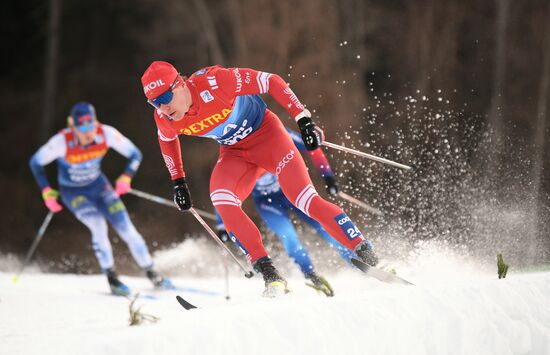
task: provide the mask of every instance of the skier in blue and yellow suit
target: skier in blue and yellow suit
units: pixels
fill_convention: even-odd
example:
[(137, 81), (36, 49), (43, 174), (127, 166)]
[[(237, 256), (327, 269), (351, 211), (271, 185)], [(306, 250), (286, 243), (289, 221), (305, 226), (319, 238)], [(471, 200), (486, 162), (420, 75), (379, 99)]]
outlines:
[[(170, 280), (161, 277), (154, 271), (152, 259), (144, 239), (134, 226), (119, 195), (129, 193), (131, 180), (141, 163), (142, 155), (138, 148), (115, 128), (98, 122), (94, 108), (90, 103), (82, 102), (73, 106), (69, 118), (69, 127), (62, 130), (55, 135), (31, 157), (30, 166), (34, 176), (41, 190), (44, 201), (48, 209), (54, 213), (63, 210), (57, 199), (60, 195), (64, 205), (90, 230), (92, 238), (92, 246), (102, 271), (106, 274), (113, 294), (127, 295), (131, 293), (129, 287), (120, 281), (114, 267), (114, 261), (111, 247), (108, 237), (107, 221), (111, 224), (123, 241), (127, 244), (134, 259), (156, 287), (167, 288), (173, 287)], [(129, 159), (125, 169), (116, 182), (116, 189), (114, 189), (101, 170), (101, 162), (110, 147)], [(59, 192), (51, 188), (43, 167), (55, 160), (57, 160)]]

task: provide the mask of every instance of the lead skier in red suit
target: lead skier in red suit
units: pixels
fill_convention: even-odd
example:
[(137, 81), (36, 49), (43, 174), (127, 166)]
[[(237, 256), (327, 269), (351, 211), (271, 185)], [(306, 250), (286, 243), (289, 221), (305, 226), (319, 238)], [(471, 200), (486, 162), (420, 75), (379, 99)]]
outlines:
[(266, 287), (263, 295), (272, 297), (287, 292), (287, 283), (274, 266), (263, 245), (260, 231), (241, 208), (241, 204), (251, 192), (257, 180), (266, 170), (276, 176), (285, 195), (297, 208), (320, 223), (336, 240), (356, 254), (359, 259), (371, 265), (378, 263), (371, 242), (366, 241), (359, 230), (341, 208), (319, 196), (311, 181), (302, 158), (278, 117), (269, 110), (259, 94), (269, 94), (283, 107), (287, 110), (297, 123), (307, 150), (314, 150), (322, 144), (323, 132), (312, 121), (310, 112), (304, 107), (290, 88), (278, 75), (246, 68), (226, 68), (219, 66), (207, 67), (195, 72), (186, 81), (169, 62), (155, 61), (147, 69), (140, 80), (149, 103), (155, 107), (154, 117), (158, 130), (158, 138), (163, 157), (174, 184), (174, 201), (180, 210), (189, 210), (192, 204), (183, 166), (179, 138), (179, 134), (212, 138), (221, 144), (219, 158), (210, 178), (210, 197), (230, 235), (244, 251), (255, 270), (263, 275)]

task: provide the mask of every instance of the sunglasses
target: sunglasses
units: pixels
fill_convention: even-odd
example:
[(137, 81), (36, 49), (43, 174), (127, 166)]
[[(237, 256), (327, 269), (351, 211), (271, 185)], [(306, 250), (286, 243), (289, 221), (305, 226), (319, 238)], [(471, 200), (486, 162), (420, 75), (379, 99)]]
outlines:
[(89, 124), (91, 125), (86, 125), (76, 126), (76, 128), (79, 132), (84, 133), (91, 131), (96, 128), (95, 124)]
[(160, 110), (160, 106), (169, 104), (172, 100), (174, 95), (172, 90), (176, 87), (179, 81), (180, 76), (179, 72), (174, 81), (169, 88), (169, 89), (154, 99), (151, 99), (147, 100), (151, 105)]

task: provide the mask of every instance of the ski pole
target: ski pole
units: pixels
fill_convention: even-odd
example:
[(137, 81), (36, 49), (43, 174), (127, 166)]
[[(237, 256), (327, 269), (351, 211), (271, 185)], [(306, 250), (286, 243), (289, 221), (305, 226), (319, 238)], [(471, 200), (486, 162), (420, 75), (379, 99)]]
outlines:
[[(142, 191), (131, 188), (130, 193), (134, 195), (153, 202), (167, 206), (176, 208), (174, 202), (164, 198)], [(195, 211), (200, 215), (211, 220), (217, 221), (217, 219), (215, 215), (211, 213), (198, 209)]]
[(245, 273), (245, 277), (250, 278), (254, 275), (251, 270), (247, 270), (231, 251), (228, 248), (218, 237), (206, 222), (202, 218), (197, 212), (194, 208), (190, 208), (189, 210), (193, 215), (201, 224), (206, 230), (211, 237), (225, 250)]
[(224, 267), (225, 285), (225, 298), (226, 300), (230, 300), (229, 287), (229, 275), (228, 258), (227, 254), (224, 253), (224, 257), (223, 262)]
[[(201, 224), (207, 231), (211, 237), (223, 247), (235, 261), (245, 273), (245, 277), (249, 278), (253, 276), (253, 272), (246, 269), (226, 246), (227, 245), (223, 244), (216, 235), (206, 223), (202, 218), (201, 215), (212, 220), (217, 220), (216, 215), (203, 211), (192, 208), (189, 210), (193, 215)], [(139, 197), (164, 205), (176, 208), (175, 204), (170, 200), (135, 189), (131, 189), (130, 193)]]
[(403, 169), (411, 171), (412, 167), (399, 163), (383, 158), (379, 157), (369, 154), (353, 149), (349, 148), (339, 145), (324, 141), (322, 144), (330, 148), (336, 149), (363, 157), (379, 162), (397, 167)]
[(45, 232), (55, 212), (49, 211), (42, 223), (32, 243), (30, 248), (27, 253), (25, 258), (23, 264), (17, 274), (12, 277), (12, 282), (15, 284), (18, 280), (19, 277), (22, 273), (24, 269), (29, 263), (33, 256), (35, 251)]
[(338, 192), (339, 197), (340, 197), (376, 215), (382, 216), (383, 214), (380, 210), (374, 207), (370, 206), (364, 202), (357, 199), (341, 191)]

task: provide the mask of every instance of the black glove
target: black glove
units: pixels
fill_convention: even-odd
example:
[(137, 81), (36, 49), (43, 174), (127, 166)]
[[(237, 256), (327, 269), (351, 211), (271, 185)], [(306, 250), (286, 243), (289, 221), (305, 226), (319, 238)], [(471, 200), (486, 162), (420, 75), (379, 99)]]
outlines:
[(320, 147), (323, 141), (324, 135), (323, 131), (318, 127), (314, 124), (311, 118), (311, 114), (307, 110), (303, 110), (302, 117), (298, 119), (297, 123), (301, 132), (302, 138), (307, 150), (311, 151), (316, 149)]
[(185, 178), (179, 178), (174, 181), (174, 201), (176, 205), (180, 211), (187, 211), (192, 207), (192, 203), (189, 189), (186, 183)]
[(338, 193), (339, 190), (333, 177), (331, 176), (326, 176), (325, 178), (324, 176), (325, 183), (325, 187), (328, 194), (335, 197), (336, 195), (337, 197)]
[(230, 239), (229, 235), (225, 229), (223, 229), (218, 231), (218, 236), (221, 241), (225, 243), (230, 240)]

